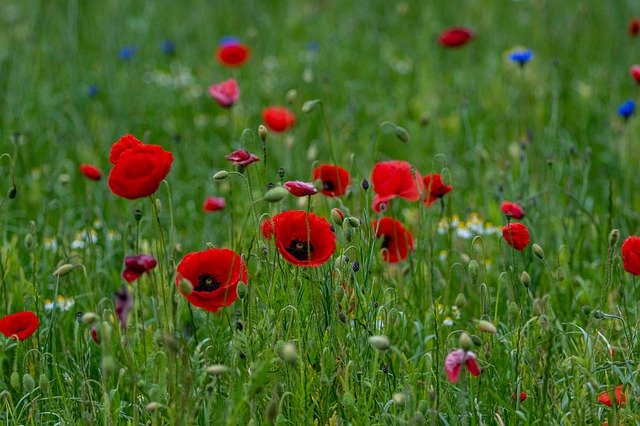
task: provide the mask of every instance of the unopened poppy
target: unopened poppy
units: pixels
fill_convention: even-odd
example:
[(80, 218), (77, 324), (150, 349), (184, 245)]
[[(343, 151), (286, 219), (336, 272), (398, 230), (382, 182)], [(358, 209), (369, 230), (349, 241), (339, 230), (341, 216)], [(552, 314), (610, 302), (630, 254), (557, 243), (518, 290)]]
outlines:
[(376, 234), (376, 238), (382, 238), (382, 255), (384, 260), (390, 263), (396, 263), (407, 258), (408, 254), (414, 249), (413, 238), (410, 232), (403, 225), (400, 221), (389, 217), (384, 217), (379, 220), (372, 221), (372, 226)]
[(274, 106), (263, 109), (262, 116), (264, 123), (269, 129), (275, 132), (284, 132), (295, 126), (296, 122), (296, 118), (295, 114), (286, 108), (277, 106)]
[(373, 185), (373, 189), (375, 193), (372, 204), (372, 208), (378, 213), (381, 209), (381, 204), (387, 204), (392, 199), (396, 197), (404, 198), (410, 201), (416, 201), (420, 199), (420, 189), (423, 184), (420, 174), (416, 171), (414, 176), (411, 164), (405, 161), (395, 160), (378, 162), (374, 166), (371, 178)]
[(626, 271), (634, 275), (640, 275), (640, 237), (636, 236), (629, 236), (623, 243), (621, 249), (623, 266)]
[(633, 65), (630, 69), (630, 74), (636, 83), (640, 84), (640, 65)]
[(529, 242), (530, 238), (529, 232), (525, 225), (521, 223), (510, 223), (502, 228), (502, 235), (506, 242), (515, 249), (522, 252)]
[(428, 206), (430, 206), (439, 198), (441, 198), (452, 190), (454, 188), (450, 185), (446, 185), (442, 182), (442, 178), (440, 174), (431, 174), (424, 176), (423, 180), (425, 195), (424, 203)]
[(224, 37), (222, 40), (217, 50), (216, 55), (218, 62), (223, 65), (229, 67), (238, 67), (243, 65), (251, 57), (251, 51), (247, 46), (234, 37)]
[(501, 209), (504, 214), (509, 217), (516, 219), (521, 219), (525, 217), (525, 212), (519, 204), (507, 201), (504, 201), (501, 205)]
[(219, 211), (224, 209), (226, 203), (224, 198), (220, 197), (210, 196), (204, 201), (203, 206), (203, 210), (208, 213)]
[(450, 352), (445, 359), (445, 370), (448, 380), (453, 383), (458, 381), (461, 368), (464, 364), (472, 375), (473, 376), (478, 376), (481, 372), (481, 371), (478, 365), (475, 353), (471, 351), (466, 351), (462, 348)]
[(97, 181), (101, 179), (102, 175), (100, 171), (96, 166), (89, 164), (81, 164), (79, 168), (80, 172), (88, 179)]
[(314, 185), (310, 183), (299, 181), (288, 181), (283, 184), (283, 187), (292, 195), (298, 197), (302, 197), (314, 195), (318, 192)]
[(630, 36), (635, 37), (640, 33), (640, 18), (635, 17), (630, 20), (628, 29), (629, 31)]
[(246, 166), (253, 163), (259, 161), (259, 157), (243, 149), (239, 149), (226, 156), (225, 159), (226, 159), (235, 165), (242, 166)]
[(326, 164), (322, 164), (314, 169), (313, 176), (314, 181), (320, 179), (322, 183), (322, 194), (328, 196), (340, 196), (345, 194), (350, 181), (350, 173), (345, 169), (336, 165)]
[[(618, 384), (613, 392), (615, 400), (617, 406), (621, 406), (625, 404), (626, 400), (626, 395), (623, 391), (623, 384)], [(599, 394), (597, 398), (599, 402), (610, 407), (612, 406), (612, 402), (611, 398), (610, 391), (604, 391)]]
[(39, 320), (35, 313), (28, 311), (24, 311), (4, 316), (0, 321), (0, 333), (7, 337), (16, 339), (21, 341), (26, 339), (32, 335), (38, 328), (39, 324)]
[(110, 160), (114, 166), (109, 173), (109, 187), (114, 194), (129, 199), (135, 199), (151, 195), (158, 189), (162, 180), (166, 178), (171, 168), (173, 157), (171, 153), (164, 150), (158, 145), (146, 145), (128, 133), (113, 144), (110, 154)]
[(208, 91), (211, 97), (221, 106), (225, 108), (229, 108), (235, 104), (238, 100), (240, 95), (240, 90), (236, 80), (234, 79), (229, 79), (222, 82), (209, 86)]
[(441, 33), (438, 39), (439, 44), (445, 47), (458, 47), (463, 45), (473, 39), (475, 35), (473, 31), (470, 29), (462, 27), (453, 27), (447, 29)]
[[(177, 267), (176, 285), (187, 300), (195, 306), (211, 312), (216, 312), (221, 308), (232, 304), (237, 298), (237, 286), (240, 282), (246, 286), (248, 278), (247, 268), (240, 255), (229, 249), (212, 248), (202, 251), (189, 253), (183, 258)], [(186, 280), (191, 284), (192, 290), (190, 294), (186, 294), (180, 284), (181, 280)]]
[(156, 267), (157, 261), (153, 256), (141, 254), (143, 255), (129, 256), (125, 256), (124, 263), (124, 268), (122, 274), (123, 278), (128, 282), (131, 282), (135, 280), (145, 273)]
[(272, 219), (276, 245), (279, 252), (284, 259), (293, 265), (309, 267), (317, 267), (329, 260), (336, 248), (336, 236), (331, 230), (331, 226), (327, 220), (314, 214), (298, 210), (292, 210), (277, 214)]

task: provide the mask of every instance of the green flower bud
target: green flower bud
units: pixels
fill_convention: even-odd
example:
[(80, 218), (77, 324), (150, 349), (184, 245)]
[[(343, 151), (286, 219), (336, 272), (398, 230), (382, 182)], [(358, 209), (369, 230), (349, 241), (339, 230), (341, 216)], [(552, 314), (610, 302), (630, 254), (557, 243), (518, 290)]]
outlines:
[(18, 191), (16, 186), (14, 184), (9, 190), (7, 195), (9, 199), (15, 199)]
[(464, 309), (467, 304), (467, 302), (466, 298), (463, 293), (459, 293), (456, 298), (454, 304), (457, 308), (461, 310)]
[(46, 394), (48, 394), (50, 390), (50, 384), (46, 374), (42, 373), (39, 377), (39, 379), (38, 383), (41, 390)]
[(314, 110), (316, 106), (320, 103), (320, 99), (315, 99), (313, 100), (309, 100), (305, 102), (302, 106), (301, 111), (304, 113), (308, 113)]
[(471, 339), (474, 345), (477, 346), (482, 346), (483, 342), (481, 338), (479, 336), (475, 335), (471, 335)]
[(469, 262), (468, 267), (468, 272), (470, 276), (472, 285), (476, 285), (478, 280), (479, 274), (479, 266), (478, 262), (474, 259), (473, 259)]
[(565, 277), (563, 269), (559, 267), (556, 272), (556, 276), (557, 280), (561, 282), (562, 281), (566, 278)]
[(12, 387), (16, 390), (19, 390), (20, 386), (20, 377), (18, 372), (17, 371), (13, 371), (10, 377), (10, 383)]
[(285, 188), (281, 187), (274, 187), (266, 192), (264, 196), (264, 200), (271, 203), (278, 202), (284, 199), (289, 193)]
[(246, 284), (241, 281), (239, 281), (237, 287), (236, 286), (236, 291), (238, 298), (238, 299), (243, 300), (246, 296), (248, 293), (248, 289), (246, 285)]
[(185, 295), (190, 295), (193, 291), (194, 287), (191, 282), (185, 279), (181, 279), (179, 283), (179, 285), (181, 292)]
[(477, 324), (479, 330), (485, 332), (493, 334), (496, 334), (497, 330), (497, 328), (491, 322), (483, 320), (479, 320)]
[(609, 246), (611, 247), (615, 246), (619, 239), (620, 233), (618, 229), (614, 229), (610, 232), (609, 236), (608, 241), (609, 239)]
[(216, 180), (222, 180), (226, 179), (229, 176), (229, 172), (225, 170), (222, 170), (217, 172), (213, 175), (213, 179)]
[(264, 125), (260, 124), (258, 127), (258, 135), (262, 142), (265, 142), (268, 134), (267, 129)]
[(531, 280), (530, 275), (525, 271), (523, 271), (520, 278), (523, 285), (528, 288), (530, 286)]
[(383, 335), (373, 335), (375, 336), (370, 336), (368, 339), (369, 344), (381, 351), (385, 351), (389, 349), (390, 347), (390, 343), (389, 338)]
[(53, 273), (54, 276), (64, 276), (68, 274), (72, 271), (78, 266), (67, 263), (65, 263), (58, 267)]
[(136, 222), (138, 222), (142, 219), (143, 213), (140, 209), (136, 209), (134, 212), (134, 218)]
[(460, 347), (466, 351), (469, 351), (473, 345), (473, 342), (471, 336), (466, 332), (462, 332), (460, 336), (459, 341)]
[(535, 256), (542, 260), (544, 259), (544, 252), (540, 245), (539, 245), (536, 243), (535, 242), (532, 246), (532, 250)]
[(395, 126), (395, 132), (396, 136), (400, 141), (405, 142), (409, 142), (410, 138), (408, 131), (403, 127), (399, 126)]
[(334, 223), (339, 226), (342, 226), (344, 219), (344, 215), (341, 210), (337, 209), (338, 208), (333, 208), (331, 211), (331, 217)]
[(353, 228), (359, 228), (360, 226), (360, 220), (354, 217), (348, 217), (347, 219), (347, 223)]
[(298, 357), (297, 352), (295, 345), (291, 342), (286, 342), (282, 348), (279, 354), (280, 358), (286, 363), (290, 365), (296, 365)]
[(102, 359), (101, 363), (101, 367), (104, 372), (108, 375), (112, 374), (115, 370), (116, 368), (116, 364), (114, 360), (111, 356), (104, 356)]
[(33, 378), (29, 373), (25, 373), (22, 378), (22, 383), (23, 389), (28, 393), (30, 393), (34, 390), (35, 386), (35, 382)]
[(215, 376), (216, 375), (220, 375), (225, 374), (230, 372), (231, 370), (230, 368), (224, 365), (220, 364), (215, 364), (209, 366), (205, 369), (207, 373)]

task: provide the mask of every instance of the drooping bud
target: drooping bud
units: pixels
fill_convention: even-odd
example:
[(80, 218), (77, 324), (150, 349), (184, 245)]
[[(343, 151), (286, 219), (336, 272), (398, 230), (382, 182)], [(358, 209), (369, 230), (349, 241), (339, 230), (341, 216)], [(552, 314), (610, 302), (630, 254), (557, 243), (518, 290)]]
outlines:
[(373, 335), (375, 336), (370, 336), (368, 339), (369, 344), (381, 351), (385, 351), (389, 349), (390, 347), (390, 343), (389, 338), (383, 335)]
[(82, 315), (82, 323), (86, 325), (92, 324), (96, 321), (98, 320), (98, 315), (92, 312), (87, 312)]
[(9, 190), (7, 195), (9, 199), (15, 199), (17, 195), (17, 188), (15, 184), (14, 184)]
[(479, 330), (485, 332), (493, 334), (496, 334), (497, 330), (496, 326), (490, 322), (485, 320), (479, 320), (477, 324)]
[(34, 390), (35, 386), (35, 382), (32, 376), (28, 373), (24, 373), (24, 374), (22, 378), (22, 384), (23, 388), (27, 393), (31, 393)]
[(33, 234), (29, 233), (25, 236), (24, 241), (24, 245), (27, 250), (30, 250), (34, 248), (35, 244)]
[(312, 100), (305, 101), (301, 108), (302, 113), (308, 113), (314, 110), (316, 106), (320, 103), (320, 99), (316, 99)]
[(532, 247), (532, 250), (535, 256), (542, 260), (544, 259), (544, 252), (540, 245), (539, 245), (536, 243), (534, 243)]
[(350, 216), (347, 219), (348, 224), (353, 228), (359, 228), (360, 226), (360, 220), (355, 217)]
[(460, 336), (459, 341), (460, 347), (466, 351), (469, 351), (473, 345), (473, 342), (470, 335), (466, 332), (462, 332)]
[(403, 127), (399, 126), (395, 126), (395, 132), (396, 136), (399, 140), (403, 142), (406, 142), (410, 141), (410, 137), (408, 131)]
[(158, 410), (161, 406), (161, 404), (157, 402), (151, 402), (146, 405), (146, 410), (152, 413)]
[(225, 170), (220, 170), (213, 175), (213, 179), (216, 180), (222, 180), (226, 179), (229, 175), (229, 172)]
[(467, 301), (465, 295), (462, 293), (458, 293), (454, 302), (454, 304), (457, 308), (461, 310), (464, 309), (467, 304)]
[(54, 276), (58, 276), (58, 277), (67, 275), (68, 274), (76, 268), (76, 265), (65, 263), (58, 267), (53, 273)]
[(291, 342), (286, 342), (282, 348), (279, 354), (281, 359), (286, 363), (290, 365), (296, 365), (298, 357), (297, 351), (295, 345)]
[(38, 384), (43, 393), (48, 394), (48, 393), (50, 389), (50, 384), (46, 374), (42, 373), (39, 377)]
[(473, 342), (475, 346), (481, 346), (483, 343), (482, 339), (479, 336), (475, 335), (471, 335), (472, 342)]
[(470, 276), (472, 285), (476, 285), (478, 280), (479, 274), (479, 266), (478, 262), (474, 259), (470, 260), (470, 261), (468, 265), (468, 272)]
[(556, 272), (556, 276), (557, 280), (561, 282), (562, 281), (566, 278), (565, 277), (563, 269), (559, 267)]
[(606, 314), (599, 310), (595, 310), (591, 312), (591, 314), (594, 319), (599, 319), (597, 320), (604, 319), (606, 316)]
[(274, 187), (266, 192), (264, 196), (264, 200), (271, 203), (278, 202), (284, 199), (289, 193), (286, 188), (280, 187)]
[(237, 287), (236, 286), (236, 291), (238, 298), (238, 299), (243, 300), (246, 296), (248, 292), (247, 286), (241, 281), (239, 281)]
[(530, 276), (527, 271), (523, 271), (520, 278), (523, 285), (528, 288), (530, 286), (531, 280)]
[(185, 295), (190, 295), (193, 291), (194, 287), (191, 282), (185, 279), (181, 279), (179, 285), (181, 292)]
[(268, 134), (267, 129), (264, 125), (260, 124), (258, 127), (258, 135), (262, 142), (265, 142)]
[(224, 365), (220, 364), (214, 364), (207, 367), (206, 366), (206, 371), (208, 374), (215, 375), (220, 375), (225, 374), (230, 372), (231, 370), (230, 368)]
[(341, 210), (337, 208), (333, 208), (331, 211), (331, 217), (335, 224), (339, 226), (342, 226), (344, 219), (344, 215)]
[(620, 233), (618, 229), (614, 229), (610, 232), (609, 236), (608, 241), (609, 239), (609, 246), (611, 247), (615, 246), (619, 239)]

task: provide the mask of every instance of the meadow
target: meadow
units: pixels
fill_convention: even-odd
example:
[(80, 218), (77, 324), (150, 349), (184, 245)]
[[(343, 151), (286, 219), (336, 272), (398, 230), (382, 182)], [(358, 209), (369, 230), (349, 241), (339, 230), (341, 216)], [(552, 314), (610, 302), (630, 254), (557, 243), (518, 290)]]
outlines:
[(640, 82), (640, 8), (634, 1), (557, 0), (425, 1), (204, 1), (175, 2), (10, 0), (0, 3), (0, 333), (0, 420), (5, 424), (400, 425), (639, 424), (640, 316), (636, 275), (640, 275), (639, 119), (634, 113)]

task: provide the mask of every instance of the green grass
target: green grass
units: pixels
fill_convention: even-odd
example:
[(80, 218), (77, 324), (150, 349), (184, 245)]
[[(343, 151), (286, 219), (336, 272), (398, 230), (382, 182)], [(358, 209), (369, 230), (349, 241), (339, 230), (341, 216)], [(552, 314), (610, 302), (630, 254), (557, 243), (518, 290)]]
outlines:
[[(615, 112), (624, 99), (638, 99), (638, 87), (628, 74), (631, 65), (639, 62), (640, 38), (630, 38), (626, 25), (639, 10), (633, 1), (462, 1), (456, 2), (310, 1), (169, 2), (50, 2), (29, 0), (3, 2), (0, 14), (0, 155), (0, 188), (18, 187), (16, 198), (0, 197), (0, 316), (24, 310), (38, 313), (40, 330), (24, 342), (0, 339), (0, 419), (7, 424), (357, 424), (524, 424), (639, 424), (637, 371), (639, 343), (636, 279), (622, 269), (620, 245), (626, 237), (640, 232), (638, 185), (638, 117), (625, 122)], [(312, 179), (311, 168), (334, 158), (353, 175), (349, 193), (338, 200), (315, 195), (310, 210), (328, 219), (334, 206), (363, 221), (360, 228), (337, 227), (338, 251), (320, 268), (295, 268), (281, 259), (272, 242), (256, 238), (245, 184), (236, 174), (223, 181), (211, 180), (214, 172), (234, 169), (223, 157), (241, 146), (265, 159), (257, 132), (263, 106), (286, 105), (298, 115), (297, 127), (284, 134), (267, 135), (267, 169), (263, 160), (246, 168), (254, 199), (261, 199), (269, 183)], [(371, 229), (373, 191), (360, 188), (377, 161), (407, 159), (421, 174), (442, 173), (455, 189), (444, 198), (444, 210), (398, 199), (384, 215), (397, 217), (412, 231), (417, 247), (408, 259), (394, 266), (383, 262)], [(190, 306), (174, 286), (175, 267), (185, 254), (208, 246), (231, 248), (244, 256), (249, 268), (248, 295), (215, 314)], [(126, 132), (174, 153), (171, 172), (154, 197), (131, 201), (113, 196), (107, 185), (110, 146)], [(506, 223), (498, 206), (505, 199), (523, 204), (532, 241), (522, 253), (513, 251), (498, 235), (464, 238), (454, 229), (439, 233), (440, 216), (466, 218), (472, 213), (500, 228)], [(114, 312), (114, 294), (122, 285), (123, 256), (140, 253), (156, 255), (160, 266), (129, 286), (136, 303), (124, 330)], [(443, 358), (458, 346), (462, 330), (479, 338), (475, 351), (483, 374), (448, 383)], [(252, 48), (252, 59), (240, 69), (223, 68), (213, 59), (220, 37), (236, 34)], [(240, 101), (229, 112), (216, 105), (207, 94), (207, 86), (233, 76), (241, 87)], [(478, 37), (461, 49), (447, 50), (435, 43), (440, 31), (455, 24), (473, 27)], [(599, 404), (596, 395), (621, 383), (626, 387), (626, 405), (614, 409)], [(533, 49), (535, 57), (523, 70), (509, 63), (506, 53), (518, 45)], [(280, 203), (255, 203), (258, 216), (300, 207), (291, 195)], [(200, 206), (207, 195), (225, 196), (227, 205), (224, 211), (205, 216)], [(70, 311), (44, 310), (44, 301), (58, 294), (75, 301)], [(86, 181), (77, 169), (83, 162), (96, 164), (104, 173), (101, 182)], [(78, 313), (95, 312), (101, 344), (91, 340), (91, 326), (78, 320)], [(387, 335), (392, 348), (380, 352), (367, 341), (371, 335)], [(480, 333), (475, 322), (483, 317), (497, 325), (496, 335)], [(385, 121), (407, 128), (411, 140), (402, 143)], [(118, 59), (118, 51), (128, 44), (138, 48), (130, 62)], [(176, 55), (167, 57), (159, 47), (166, 38), (176, 42)], [(81, 266), (58, 278), (52, 273), (64, 263)], [(302, 104), (315, 98), (322, 101), (312, 112), (301, 113)], [(84, 231), (98, 237), (79, 246), (73, 240)], [(544, 263), (531, 252), (532, 242), (545, 249)], [(477, 282), (468, 272), (472, 258), (480, 265)], [(295, 362), (282, 351), (288, 341), (295, 346)], [(223, 374), (211, 374), (206, 368), (218, 364), (228, 367)], [(620, 241), (610, 247), (609, 232), (619, 228)], [(523, 270), (532, 278), (528, 290), (519, 281)], [(91, 83), (100, 90), (94, 99), (86, 95)], [(528, 395), (522, 403), (511, 397), (522, 390)], [(144, 213), (139, 224), (133, 217), (138, 208)]]

